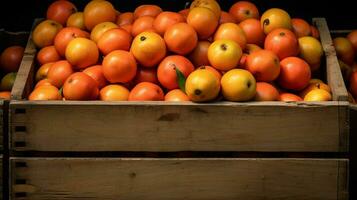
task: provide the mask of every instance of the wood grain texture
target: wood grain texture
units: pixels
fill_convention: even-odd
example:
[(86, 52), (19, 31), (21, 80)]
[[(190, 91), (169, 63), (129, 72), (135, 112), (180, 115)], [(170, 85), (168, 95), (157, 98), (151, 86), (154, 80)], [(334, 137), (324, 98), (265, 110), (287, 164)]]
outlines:
[[(197, 104), (193, 103), (181, 104), (177, 103), (169, 104), (162, 102), (151, 103), (101, 102), (70, 102), (66, 101), (46, 102), (36, 102), (12, 101), (10, 105), (11, 121), (11, 149), (17, 151), (26, 151), (30, 150), (43, 151), (163, 151), (248, 151), (339, 152), (348, 151), (348, 146), (343, 137), (348, 137), (348, 128), (342, 129), (339, 120), (343, 118), (347, 121), (348, 104), (343, 102), (303, 103), (293, 103), (271, 102), (263, 104), (259, 103), (235, 103)], [(343, 134), (339, 131), (347, 131)]]
[(347, 101), (348, 99), (348, 95), (347, 90), (344, 83), (343, 77), (341, 72), (333, 43), (328, 27), (327, 22), (325, 18), (315, 18), (314, 17), (313, 22), (319, 30), (321, 43), (326, 57), (326, 68), (327, 80), (328, 84), (331, 88), (331, 89), (333, 96), (333, 100), (338, 101)]
[(11, 200), (33, 200), (85, 199), (112, 200), (116, 199), (135, 200), (230, 200), (234, 199), (265, 200), (287, 199), (292, 200), (347, 200), (346, 195), (339, 195), (343, 193), (348, 195), (346, 185), (340, 183), (347, 182), (346, 175), (347, 160), (339, 159), (213, 159), (126, 159), (104, 158), (97, 159), (93, 158), (12, 158), (11, 163), (12, 175), (11, 190)]

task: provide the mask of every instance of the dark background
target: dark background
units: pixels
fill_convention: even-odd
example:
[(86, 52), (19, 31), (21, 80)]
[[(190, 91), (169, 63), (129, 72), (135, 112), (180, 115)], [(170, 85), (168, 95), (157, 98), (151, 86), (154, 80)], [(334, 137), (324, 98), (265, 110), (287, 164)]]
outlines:
[[(328, 0), (324, 1), (308, 0), (253, 0), (262, 14), (267, 8), (276, 7), (282, 8), (288, 11), (292, 17), (300, 17), (309, 20), (313, 17), (323, 17), (327, 18), (330, 29), (350, 29), (357, 28), (357, 14), (354, 0)], [(44, 17), (48, 6), (53, 0), (3, 0), (0, 6), (0, 27), (10, 31), (29, 31), (34, 18), (40, 17)], [(135, 9), (135, 7), (141, 4), (156, 4), (161, 6), (165, 10), (171, 10), (178, 11), (184, 8), (185, 4), (188, 0), (110, 0), (114, 5), (116, 9), (122, 12), (125, 11), (131, 11)], [(227, 11), (232, 4), (238, 0), (218, 0), (222, 8)], [(72, 0), (77, 6), (79, 10), (83, 10), (84, 6), (89, 0)]]

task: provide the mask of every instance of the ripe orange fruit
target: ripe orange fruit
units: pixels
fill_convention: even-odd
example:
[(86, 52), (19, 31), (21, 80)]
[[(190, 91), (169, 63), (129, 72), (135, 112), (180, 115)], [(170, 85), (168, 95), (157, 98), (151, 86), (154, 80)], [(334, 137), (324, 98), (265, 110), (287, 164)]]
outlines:
[(190, 10), (194, 9), (192, 8), (200, 7), (210, 9), (216, 16), (218, 19), (221, 15), (221, 9), (219, 3), (215, 0), (195, 0), (191, 3)]
[(184, 22), (186, 21), (184, 17), (181, 14), (173, 12), (162, 12), (156, 17), (154, 21), (153, 26), (156, 32), (162, 36), (163, 36), (168, 28), (173, 25), (179, 23)]
[(303, 91), (299, 93), (300, 97), (305, 98), (306, 94), (313, 90), (314, 89), (321, 89), (325, 90), (330, 93), (331, 93), (331, 88), (326, 84), (322, 82), (320, 83), (313, 83), (309, 82), (308, 86), (302, 90)]
[(357, 30), (354, 30), (347, 35), (347, 39), (350, 41), (353, 46), (355, 51), (357, 51)]
[(234, 16), (237, 22), (240, 23), (240, 22), (245, 20), (251, 18), (259, 19), (259, 12), (257, 8), (253, 3), (246, 1), (238, 1), (237, 3), (233, 4), (229, 10), (229, 13), (233, 16)]
[(96, 81), (91, 77), (83, 72), (76, 72), (69, 76), (65, 82), (63, 86), (63, 94), (66, 100), (94, 100), (98, 98), (99, 92)]
[(50, 68), (54, 63), (55, 62), (52, 62), (44, 64), (37, 70), (35, 78), (36, 82), (37, 82), (43, 79), (47, 78), (47, 74)]
[(106, 55), (115, 50), (122, 50), (129, 51), (131, 44), (132, 40), (132, 36), (128, 32), (123, 29), (119, 28), (115, 28), (107, 31), (100, 37), (97, 43), (97, 45), (100, 51), (105, 55)]
[(29, 100), (61, 100), (62, 98), (62, 97), (58, 89), (58, 88), (55, 87), (50, 85), (43, 85), (36, 88), (31, 92), (29, 96)]
[(162, 12), (162, 10), (159, 6), (155, 5), (142, 5), (138, 7), (134, 10), (134, 19), (145, 16), (149, 16), (154, 18)]
[(43, 79), (36, 83), (35, 87), (33, 88), (37, 88), (41, 86), (47, 85), (48, 87), (48, 85), (53, 86), (51, 82), (46, 78), (44, 79)]
[(279, 77), (279, 82), (280, 86), (286, 89), (297, 90), (299, 90), (298, 91), (303, 89), (308, 85), (311, 78), (311, 71), (309, 65), (303, 60), (297, 57), (290, 57), (283, 59), (280, 63), (281, 69)]
[(229, 40), (221, 39), (222, 40), (217, 40), (213, 42), (210, 46), (208, 50), (208, 59), (211, 65), (212, 66), (218, 70), (227, 71), (234, 68), (238, 66), (242, 53), (241, 47), (234, 41), (233, 40)]
[(171, 101), (178, 102), (185, 101), (189, 101), (189, 97), (181, 90), (179, 89), (175, 89), (170, 91), (165, 95), (164, 100), (167, 101)]
[(215, 31), (219, 21), (219, 17), (216, 16), (214, 12), (207, 8), (201, 7), (196, 7), (192, 9), (191, 9), (188, 16), (187, 17), (187, 23), (195, 29), (200, 39), (206, 39), (213, 35)]
[(310, 36), (311, 34), (311, 29), (309, 23), (308, 23), (304, 20), (300, 18), (293, 18), (291, 20), (293, 31), (295, 34), (297, 38), (303, 37), (306, 36)]
[(89, 67), (82, 71), (94, 79), (97, 83), (99, 89), (100, 89), (107, 85), (107, 81), (103, 73), (103, 67), (100, 65), (96, 65)]
[(56, 46), (49, 46), (42, 48), (38, 53), (36, 58), (37, 58), (38, 63), (42, 65), (51, 62), (55, 62), (60, 60), (61, 58), (61, 57), (57, 51), (55, 47)]
[(296, 101), (302, 101), (304, 100), (300, 97), (294, 94), (290, 93), (281, 93), (279, 96), (278, 100), (281, 101), (287, 102)]
[(126, 13), (121, 13), (118, 17), (116, 23), (117, 25), (121, 26), (131, 24), (134, 22), (134, 16), (132, 12), (124, 12)]
[(85, 6), (83, 14), (84, 14), (84, 22), (85, 26), (88, 30), (92, 30), (97, 24), (104, 22), (115, 22), (117, 14), (116, 11), (111, 3), (107, 1), (91, 1)]
[(162, 86), (170, 90), (174, 89), (179, 88), (178, 82), (178, 78), (176, 74), (176, 69), (177, 69), (182, 72), (186, 79), (187, 78), (189, 74), (193, 72), (195, 68), (194, 67), (192, 63), (186, 58), (182, 56), (177, 55), (173, 55), (171, 56), (167, 56), (159, 65), (157, 71), (158, 80)]
[(279, 58), (281, 60), (287, 57), (293, 56), (297, 56), (299, 53), (299, 44), (297, 39), (294, 33), (291, 31), (287, 29), (277, 28), (269, 33), (267, 36), (265, 40), (264, 47), (266, 50), (269, 50), (275, 53)]
[(259, 81), (268, 82), (273, 81), (279, 76), (280, 70), (279, 58), (272, 52), (267, 50), (258, 50), (248, 55), (246, 63), (246, 66), (247, 70), (251, 72), (258, 82)]
[(311, 26), (310, 24), (311, 34), (311, 36), (317, 39), (319, 39), (320, 35), (319, 37), (319, 31), (315, 26)]
[(118, 28), (118, 25), (112, 22), (104, 22), (97, 24), (92, 30), (90, 35), (90, 39), (97, 43), (101, 36), (107, 31), (113, 29)]
[(131, 34), (132, 30), (132, 24), (126, 24), (128, 25), (123, 25), (119, 28), (121, 28), (125, 30), (130, 34)]
[(143, 32), (148, 31), (155, 32), (153, 24), (155, 19), (154, 17), (148, 16), (142, 16), (144, 17), (140, 17), (135, 20), (132, 26), (131, 33), (134, 37)]
[(85, 30), (86, 28), (84, 24), (84, 16), (83, 12), (77, 12), (72, 14), (71, 14), (67, 20), (66, 25), (68, 27), (73, 27), (81, 29), (81, 30)]
[(127, 101), (130, 93), (128, 89), (121, 85), (118, 85), (114, 84), (112, 85), (108, 85), (100, 90), (99, 97), (100, 100), (107, 101)]
[(76, 12), (77, 12), (77, 10), (76, 6), (69, 1), (64, 1), (59, 0), (55, 1), (48, 7), (46, 17), (47, 15), (47, 19), (53, 20), (56, 21), (64, 26), (65, 25), (66, 25), (67, 20), (70, 16), (72, 14)]
[(136, 59), (142, 66), (147, 67), (154, 67), (165, 57), (166, 53), (166, 47), (164, 39), (159, 35), (157, 33), (149, 32), (143, 32), (135, 37), (132, 43), (131, 49), (130, 50)]
[(223, 11), (221, 11), (221, 15), (219, 19), (219, 24), (228, 23), (236, 23), (236, 20), (234, 16), (227, 12)]
[(10, 100), (11, 96), (11, 92), (9, 91), (3, 91), (1, 92), (0, 93), (0, 99)]
[(272, 8), (264, 12), (261, 18), (261, 25), (263, 30), (266, 35), (275, 29), (279, 28), (283, 28), (291, 30), (292, 29), (292, 25), (290, 15), (285, 11), (281, 9), (277, 8)]
[(250, 18), (252, 19), (247, 19), (243, 21), (239, 24), (240, 28), (244, 31), (246, 39), (246, 43), (260, 45), (258, 46), (263, 46), (265, 38), (265, 34), (262, 28), (261, 29), (260, 21), (256, 19)]
[(257, 82), (256, 85), (256, 90), (255, 101), (275, 101), (279, 99), (279, 93), (277, 89), (272, 85), (268, 83), (264, 82)]
[(354, 61), (355, 55), (354, 47), (353, 46), (351, 42), (347, 39), (343, 37), (338, 37), (333, 39), (334, 46), (336, 50), (337, 55), (341, 60), (347, 64), (352, 65)]
[(51, 20), (47, 20), (43, 21), (35, 27), (34, 32), (33, 30), (32, 37), (33, 41), (38, 48), (42, 48), (46, 46), (50, 46), (54, 44), (54, 39), (57, 34), (63, 27), (62, 25), (55, 21)]
[(259, 46), (255, 44), (247, 44), (245, 49), (244, 52), (249, 55), (249, 54), (253, 53), (253, 52), (258, 50), (262, 50), (263, 49)]
[(235, 41), (240, 47), (241, 49), (245, 49), (246, 41), (246, 36), (242, 28), (237, 25), (238, 24), (230, 23), (226, 23), (219, 26), (214, 36), (214, 41), (223, 39)]
[(164, 39), (169, 50), (180, 55), (185, 55), (191, 52), (196, 46), (198, 41), (197, 34), (193, 28), (189, 25), (185, 23), (179, 23), (174, 25), (173, 25), (168, 28), (164, 35)]
[(0, 91), (11, 91), (15, 81), (17, 74), (16, 72), (11, 72), (7, 74), (1, 79), (0, 87)]
[(75, 38), (68, 43), (65, 54), (66, 59), (76, 68), (78, 69), (82, 69), (95, 64), (97, 63), (99, 56), (99, 52), (97, 46), (93, 41), (86, 38)]
[(211, 43), (207, 41), (199, 41), (196, 46), (193, 50), (189, 55), (189, 56), (190, 61), (195, 65), (193, 66), (198, 67), (208, 65), (210, 64), (208, 58), (208, 49)]
[(111, 83), (125, 83), (130, 81), (135, 77), (137, 69), (137, 65), (134, 57), (131, 52), (120, 50), (115, 50), (104, 57), (102, 65), (103, 65), (103, 73), (106, 79)]
[(222, 75), (219, 71), (214, 68), (210, 66), (201, 66), (197, 69), (205, 69), (213, 73), (219, 81), (221, 80), (222, 76)]
[(5, 72), (15, 72), (19, 69), (24, 52), (24, 48), (20, 46), (12, 46), (7, 48), (1, 53), (0, 60), (0, 69)]
[(164, 100), (164, 94), (161, 88), (157, 85), (153, 83), (147, 82), (142, 82), (138, 84), (137, 84), (130, 92), (128, 100), (131, 101), (160, 101)]
[(89, 33), (86, 32), (78, 28), (72, 27), (66, 27), (59, 31), (54, 40), (54, 45), (57, 51), (61, 56), (65, 56), (66, 46), (67, 48), (68, 43), (72, 40), (79, 37), (88, 38), (89, 38)]
[(155, 68), (145, 68), (141, 67), (137, 69), (137, 73), (134, 80), (134, 83), (137, 84), (141, 82), (149, 82), (157, 84), (159, 83), (157, 75), (157, 69)]
[(65, 60), (61, 60), (54, 63), (49, 69), (47, 73), (47, 77), (50, 82), (55, 86), (58, 88), (62, 87), (62, 86), (65, 81), (73, 72), (72, 66), (69, 62)]

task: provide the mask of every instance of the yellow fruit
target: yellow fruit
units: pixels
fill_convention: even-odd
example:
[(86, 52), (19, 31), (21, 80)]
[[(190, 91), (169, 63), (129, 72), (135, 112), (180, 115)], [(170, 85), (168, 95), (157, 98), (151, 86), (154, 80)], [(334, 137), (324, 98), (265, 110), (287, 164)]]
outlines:
[(2, 91), (11, 91), (12, 88), (16, 78), (17, 73), (16, 72), (12, 72), (7, 74), (2, 78), (0, 86), (0, 90)]
[(104, 22), (97, 24), (92, 30), (91, 32), (90, 39), (97, 43), (100, 37), (107, 31), (111, 29), (118, 28), (118, 25), (112, 22)]
[(300, 57), (302, 58), (309, 64), (312, 71), (319, 69), (321, 60), (321, 58), (323, 55), (323, 49), (321, 43), (315, 38), (310, 36), (306, 36), (298, 39), (300, 51)]
[(330, 87), (326, 84), (321, 82), (322, 83), (311, 83), (300, 93), (300, 97), (303, 98), (305, 98), (306, 94), (315, 89), (322, 89), (330, 93), (331, 93), (331, 91)]
[(266, 34), (270, 33), (271, 31), (277, 28), (281, 28), (292, 29), (292, 25), (290, 15), (285, 11), (281, 9), (277, 8), (272, 8), (263, 13), (262, 17), (261, 18), (261, 25), (264, 32)]
[(256, 91), (256, 81), (254, 77), (249, 71), (241, 69), (233, 69), (224, 74), (221, 80), (222, 93), (225, 98), (226, 99), (230, 101), (246, 101), (250, 100), (255, 97)]
[(191, 4), (190, 9), (192, 9), (196, 7), (202, 7), (207, 8), (214, 12), (217, 17), (218, 18), (219, 18), (221, 13), (221, 9), (219, 3), (216, 2), (216, 0), (194, 0)]
[(242, 50), (238, 44), (232, 40), (228, 40), (222, 39), (223, 40), (218, 40), (213, 42), (209, 47), (208, 52), (208, 59), (211, 65), (218, 70), (227, 71), (234, 68), (238, 66), (240, 59), (242, 55)]
[(220, 89), (219, 79), (210, 71), (206, 69), (197, 69), (197, 70), (191, 73), (187, 78), (185, 86), (186, 88), (186, 93), (190, 100), (196, 102), (201, 102), (210, 101), (214, 99), (218, 96)]
[(306, 94), (305, 99), (304, 97), (304, 101), (330, 101), (332, 98), (331, 94), (325, 90), (323, 89), (314, 89), (312, 90)]

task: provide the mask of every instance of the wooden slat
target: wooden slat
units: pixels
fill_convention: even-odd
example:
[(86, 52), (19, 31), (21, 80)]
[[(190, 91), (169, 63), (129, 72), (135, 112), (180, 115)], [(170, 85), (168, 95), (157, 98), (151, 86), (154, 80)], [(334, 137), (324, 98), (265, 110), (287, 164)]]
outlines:
[(4, 137), (3, 135), (5, 131), (3, 124), (4, 126), (4, 109), (3, 111), (5, 102), (4, 100), (0, 100), (0, 151), (2, 154), (3, 150), (3, 143)]
[[(38, 102), (12, 101), (10, 105), (11, 119), (11, 149), (17, 151), (29, 150), (44, 151), (198, 151), (249, 151), (340, 152), (348, 151), (347, 139), (342, 137), (348, 137), (348, 128), (341, 128), (339, 120), (343, 119), (347, 122), (348, 103), (340, 102), (306, 103), (284, 103), (280, 102), (256, 103), (230, 103), (198, 104), (192, 103), (182, 104), (176, 103), (168, 104), (164, 102), (149, 103), (115, 102), (70, 102), (66, 101)], [(347, 131), (347, 133), (340, 133), (340, 131)]]
[(337, 101), (347, 101), (348, 99), (348, 95), (343, 79), (336, 54), (335, 48), (334, 48), (333, 44), (326, 20), (325, 18), (314, 18), (313, 21), (314, 23), (317, 27), (320, 33), (320, 37), (323, 48), (325, 53), (326, 59), (326, 66), (327, 80), (328, 84), (331, 88), (332, 93), (333, 95), (333, 99)]
[[(13, 179), (11, 185), (12, 190), (11, 194), (12, 200), (22, 199), (27, 200), (88, 199), (112, 200), (116, 199), (135, 200), (214, 200), (218, 199), (223, 200), (241, 199), (258, 200), (264, 199), (269, 200), (283, 199), (296, 200), (346, 200), (348, 195), (338, 195), (343, 193), (347, 194), (346, 182), (346, 172), (347, 160), (339, 159), (233, 159), (202, 159), (198, 158), (190, 159), (137, 159), (93, 158), (12, 158), (11, 162)], [(16, 195), (25, 196), (17, 199)]]
[(4, 180), (3, 179), (3, 156), (1, 153), (0, 158), (0, 200), (4, 199), (3, 198), (3, 190), (4, 192), (3, 184)]

